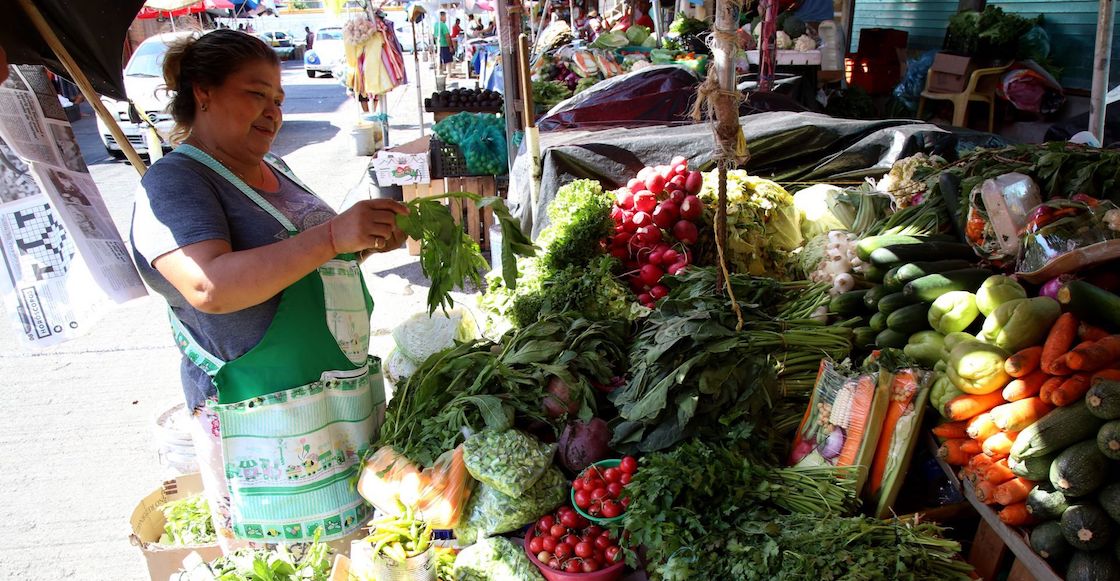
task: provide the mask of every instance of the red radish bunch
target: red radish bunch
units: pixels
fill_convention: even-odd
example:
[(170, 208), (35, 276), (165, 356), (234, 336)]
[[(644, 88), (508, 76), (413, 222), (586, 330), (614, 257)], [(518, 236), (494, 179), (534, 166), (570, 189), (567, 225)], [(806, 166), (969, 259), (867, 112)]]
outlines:
[(573, 573), (591, 573), (610, 566), (622, 560), (622, 552), (611, 532), (597, 525), (593, 525), (569, 506), (558, 508), (556, 513), (543, 516), (536, 524), (532, 532), (526, 536), (526, 549), (540, 563), (553, 569)]
[(661, 282), (663, 276), (676, 274), (690, 264), (692, 259), (691, 247), (698, 241), (698, 224), (703, 212), (703, 205), (697, 196), (702, 186), (702, 177), (699, 171), (689, 171), (686, 158), (677, 155), (670, 164), (643, 168), (625, 187), (616, 192), (616, 203), (611, 215), (615, 225), (615, 234), (609, 238), (609, 252), (626, 266), (628, 283), (642, 305), (651, 308), (670, 291)]

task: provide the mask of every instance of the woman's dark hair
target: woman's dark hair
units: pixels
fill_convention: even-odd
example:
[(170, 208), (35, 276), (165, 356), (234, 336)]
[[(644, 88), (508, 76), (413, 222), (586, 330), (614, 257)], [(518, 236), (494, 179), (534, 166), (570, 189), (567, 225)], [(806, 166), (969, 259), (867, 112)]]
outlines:
[(255, 36), (235, 30), (220, 29), (198, 36), (189, 36), (172, 42), (166, 52), (163, 64), (163, 73), (166, 90), (173, 93), (169, 109), (175, 123), (170, 139), (177, 143), (186, 138), (195, 120), (197, 109), (193, 87), (216, 87), (222, 85), (229, 76), (252, 62), (263, 61), (279, 66), (279, 59), (271, 47)]

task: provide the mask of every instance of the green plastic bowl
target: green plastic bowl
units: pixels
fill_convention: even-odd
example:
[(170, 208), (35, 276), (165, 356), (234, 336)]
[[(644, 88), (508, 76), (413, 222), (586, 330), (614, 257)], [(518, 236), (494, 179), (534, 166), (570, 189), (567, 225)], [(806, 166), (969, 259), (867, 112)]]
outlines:
[[(570, 497), (572, 506), (579, 514), (595, 524), (604, 525), (613, 524), (622, 520), (624, 513), (615, 518), (605, 518), (592, 516), (579, 507), (575, 502), (574, 495), (574, 486), (570, 491)], [(603, 470), (610, 468), (616, 468), (621, 464), (621, 459), (608, 459), (597, 462), (591, 465)], [(580, 476), (590, 468), (589, 467), (580, 472)]]

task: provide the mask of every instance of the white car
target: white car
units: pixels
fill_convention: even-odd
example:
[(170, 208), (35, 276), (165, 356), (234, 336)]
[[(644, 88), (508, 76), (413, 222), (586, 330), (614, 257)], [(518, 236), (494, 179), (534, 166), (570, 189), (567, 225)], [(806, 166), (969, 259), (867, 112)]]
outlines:
[[(130, 58), (123, 72), (126, 93), (142, 114), (155, 125), (161, 137), (163, 149), (168, 150), (172, 147), (167, 138), (175, 125), (168, 109), (170, 98), (166, 91), (160, 89), (164, 84), (162, 69), (163, 61), (170, 42), (194, 33), (181, 32), (162, 34), (149, 38), (142, 42)], [(108, 110), (115, 115), (127, 139), (139, 153), (147, 153), (146, 123), (132, 123), (130, 115), (128, 102), (102, 97), (102, 101)], [(99, 116), (97, 123), (102, 142), (109, 154), (118, 159), (124, 158), (124, 152)]]
[(321, 28), (316, 31), (312, 48), (304, 53), (304, 68), (308, 77), (315, 78), (318, 73), (334, 74), (335, 68), (345, 61), (345, 52), (341, 27), (333, 26)]

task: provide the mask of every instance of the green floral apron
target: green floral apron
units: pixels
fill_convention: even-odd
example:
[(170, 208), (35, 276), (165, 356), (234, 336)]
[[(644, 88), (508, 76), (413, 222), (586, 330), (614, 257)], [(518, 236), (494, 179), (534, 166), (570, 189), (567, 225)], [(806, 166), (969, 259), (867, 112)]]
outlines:
[[(371, 510), (349, 481), (358, 473), (360, 460), (372, 442), (385, 405), (378, 361), (368, 355), (370, 319), (373, 305), (354, 254), (340, 254), (283, 291), (275, 317), (258, 345), (229, 363), (206, 352), (173, 314), (170, 319), (176, 343), (189, 359), (209, 374), (217, 389), (218, 401), (210, 405), (219, 418), (223, 458), (230, 497), (231, 527), (236, 538), (267, 542), (306, 542), (322, 529), (321, 541), (343, 538), (367, 521)], [(176, 151), (193, 158), (223, 176), (294, 235), (299, 233), (290, 221), (258, 193), (204, 151), (182, 144)], [(288, 175), (285, 166), (276, 168)]]

